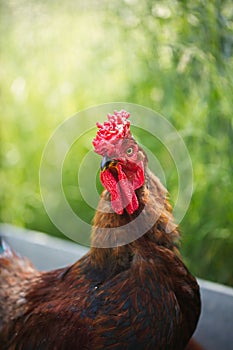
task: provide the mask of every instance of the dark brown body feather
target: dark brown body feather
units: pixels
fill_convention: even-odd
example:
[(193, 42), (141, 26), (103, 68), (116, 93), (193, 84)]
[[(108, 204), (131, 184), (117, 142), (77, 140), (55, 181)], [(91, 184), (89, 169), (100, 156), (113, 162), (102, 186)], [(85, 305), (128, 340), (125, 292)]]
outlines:
[[(119, 227), (129, 222), (141, 213), (135, 232), (147, 228), (146, 233), (131, 243), (113, 248), (101, 248), (93, 247), (87, 255), (70, 267), (54, 271), (39, 273), (25, 262), (25, 272), (20, 265), (22, 260), (9, 251), (0, 257), (0, 283), (5, 291), (0, 293), (0, 311), (2, 319), (0, 326), (0, 337), (1, 349), (7, 350), (94, 349), (137, 349), (180, 350), (184, 349), (196, 327), (200, 311), (200, 303), (199, 288), (195, 279), (183, 264), (179, 255), (177, 245), (179, 237), (178, 231), (172, 220), (171, 208), (166, 199), (166, 191), (155, 176), (148, 169), (145, 186), (137, 191), (140, 204), (138, 212), (131, 216), (125, 214), (120, 216), (114, 213), (105, 213), (99, 210), (95, 215), (92, 237), (93, 244), (96, 245), (109, 239), (117, 246), (121, 239), (109, 229)], [(110, 206), (108, 193), (104, 190), (99, 205), (99, 209)], [(125, 235), (130, 235), (133, 231), (128, 232), (126, 227)], [(24, 300), (19, 302), (22, 291)], [(15, 271), (6, 275), (13, 267)], [(110, 230), (101, 231), (102, 227)], [(20, 309), (16, 306), (20, 303)]]

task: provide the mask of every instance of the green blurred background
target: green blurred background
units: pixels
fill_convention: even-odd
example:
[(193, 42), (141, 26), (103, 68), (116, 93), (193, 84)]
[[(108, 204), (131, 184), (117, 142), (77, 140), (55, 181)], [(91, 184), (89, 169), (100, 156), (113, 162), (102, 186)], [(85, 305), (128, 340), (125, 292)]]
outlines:
[[(230, 0), (161, 1), (131, 0), (106, 1), (88, 0), (48, 1), (11, 0), (0, 2), (0, 111), (1, 115), (0, 144), (0, 221), (50, 233), (57, 236), (64, 237), (50, 221), (43, 207), (39, 186), (39, 168), (43, 149), (50, 135), (61, 122), (78, 111), (102, 103), (114, 101), (125, 101), (139, 104), (149, 107), (165, 116), (177, 129), (185, 140), (193, 162), (194, 180), (194, 192), (189, 209), (181, 224), (183, 240), (182, 251), (187, 265), (196, 276), (233, 286), (233, 219), (232, 182), (233, 160), (232, 152), (233, 140), (233, 5)], [(72, 167), (74, 160), (71, 156), (67, 161), (64, 183), (65, 193), (73, 208), (77, 208), (85, 220), (90, 221), (95, 211), (83, 205), (77, 187), (76, 175)], [(158, 156), (165, 168), (168, 189), (172, 196), (176, 191), (177, 180), (166, 161), (166, 155), (162, 151)], [(83, 157), (88, 148), (85, 142), (79, 147), (78, 159)], [(159, 153), (159, 148), (151, 146), (152, 150)]]

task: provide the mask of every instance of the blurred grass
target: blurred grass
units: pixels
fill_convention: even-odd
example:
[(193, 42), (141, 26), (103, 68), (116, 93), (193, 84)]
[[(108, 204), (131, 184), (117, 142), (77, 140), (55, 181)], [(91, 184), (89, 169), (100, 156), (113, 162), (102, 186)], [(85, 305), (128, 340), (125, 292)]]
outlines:
[[(194, 174), (194, 193), (189, 210), (181, 224), (183, 236), (183, 255), (191, 271), (199, 277), (233, 285), (232, 263), (233, 241), (233, 226), (232, 183), (233, 161), (232, 153), (233, 141), (233, 38), (233, 6), (231, 1), (162, 1), (158, 2), (131, 0), (109, 2), (89, 0), (84, 3), (80, 1), (52, 2), (22, 0), (0, 1), (0, 29), (3, 34), (0, 38), (0, 109), (1, 117), (0, 162), (0, 221), (7, 222), (57, 235), (61, 235), (49, 220), (43, 207), (40, 195), (38, 174), (43, 149), (50, 135), (60, 122), (84, 108), (111, 101), (127, 101), (150, 107), (168, 118), (183, 136), (192, 158)], [(65, 193), (72, 206), (89, 222), (94, 211), (84, 204), (77, 190), (76, 175), (71, 167), (74, 160), (72, 156), (67, 161), (64, 183)], [(172, 199), (176, 191), (177, 179), (164, 151), (158, 144), (151, 144), (150, 149), (158, 156), (166, 171), (167, 183)], [(78, 161), (86, 154), (85, 142), (79, 150)]]

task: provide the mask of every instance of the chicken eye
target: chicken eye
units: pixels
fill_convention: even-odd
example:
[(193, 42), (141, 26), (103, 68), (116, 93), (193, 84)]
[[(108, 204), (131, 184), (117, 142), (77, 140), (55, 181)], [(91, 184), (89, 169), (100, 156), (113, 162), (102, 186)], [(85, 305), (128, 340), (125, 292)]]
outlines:
[(131, 156), (133, 154), (134, 150), (132, 147), (129, 147), (126, 152), (128, 156)]

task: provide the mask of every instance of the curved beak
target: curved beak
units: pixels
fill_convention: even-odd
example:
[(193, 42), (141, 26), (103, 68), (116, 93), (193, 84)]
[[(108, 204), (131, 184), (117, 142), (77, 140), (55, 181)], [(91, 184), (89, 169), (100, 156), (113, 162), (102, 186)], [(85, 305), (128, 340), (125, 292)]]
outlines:
[(111, 163), (114, 163), (114, 161), (106, 155), (105, 155), (102, 160), (101, 163), (100, 168), (101, 166), (101, 171), (106, 170), (104, 169), (108, 168)]

